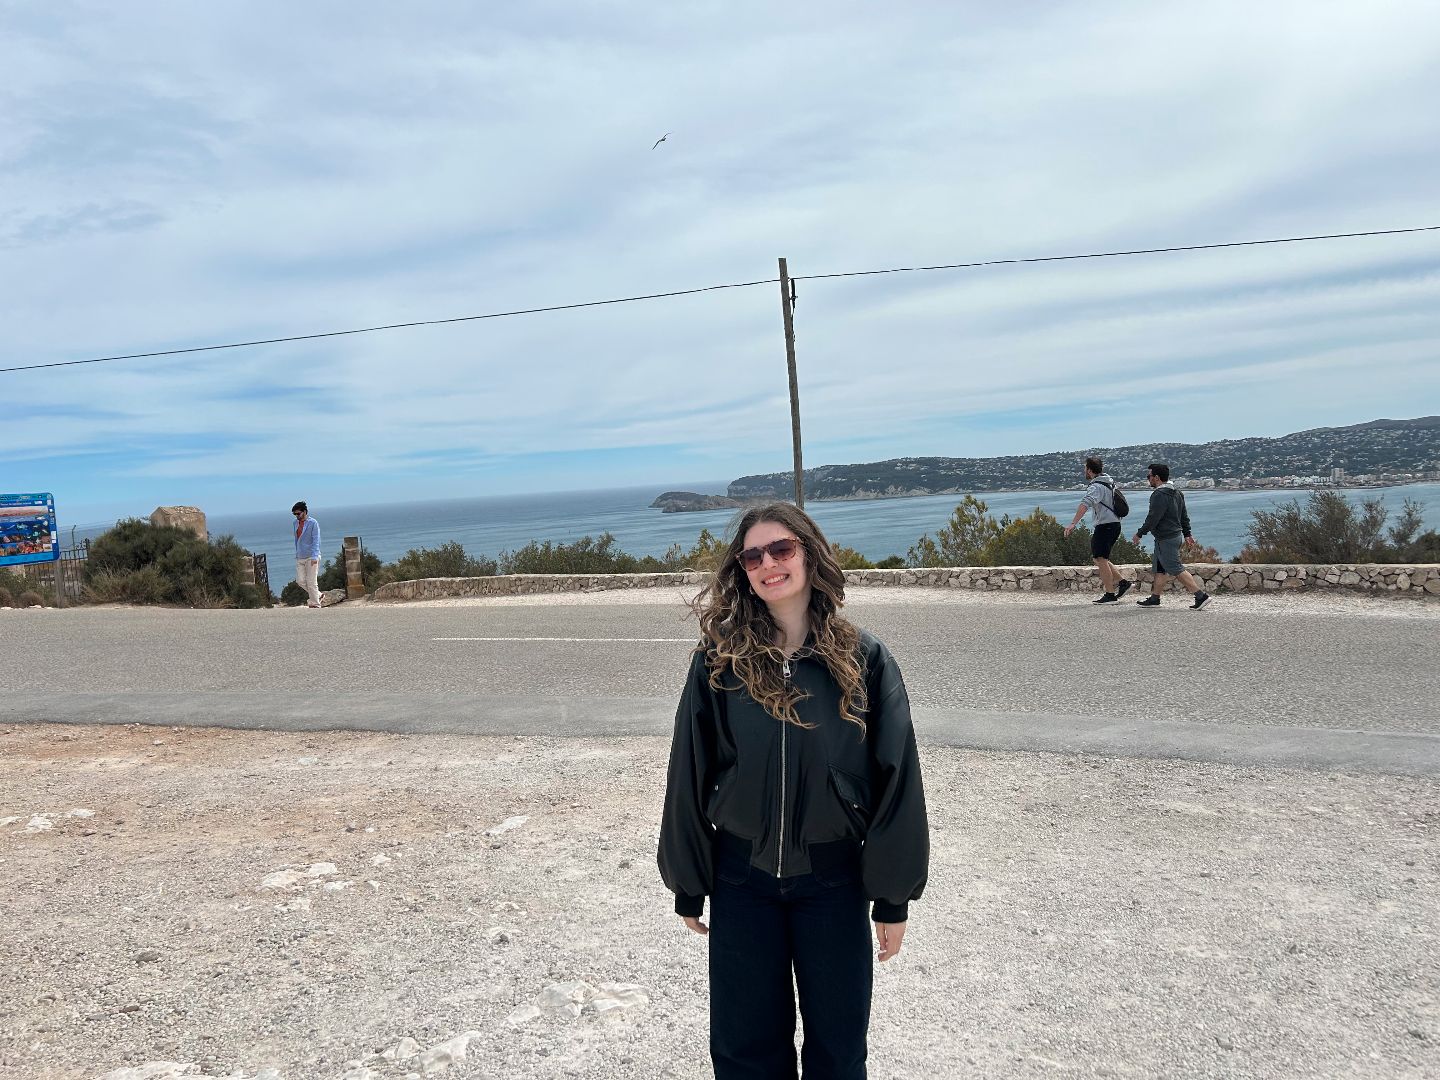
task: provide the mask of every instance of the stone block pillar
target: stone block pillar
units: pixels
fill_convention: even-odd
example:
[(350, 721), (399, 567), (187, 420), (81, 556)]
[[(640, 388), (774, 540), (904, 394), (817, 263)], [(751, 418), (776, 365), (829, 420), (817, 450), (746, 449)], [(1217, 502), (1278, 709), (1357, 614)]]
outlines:
[(343, 551), (346, 575), (346, 599), (356, 599), (366, 595), (366, 590), (363, 583), (361, 563), (360, 538), (347, 536), (343, 538)]
[(174, 526), (191, 532), (202, 540), (208, 540), (208, 534), (206, 517), (203, 511), (194, 506), (162, 506), (156, 508), (150, 516), (151, 524), (157, 526)]

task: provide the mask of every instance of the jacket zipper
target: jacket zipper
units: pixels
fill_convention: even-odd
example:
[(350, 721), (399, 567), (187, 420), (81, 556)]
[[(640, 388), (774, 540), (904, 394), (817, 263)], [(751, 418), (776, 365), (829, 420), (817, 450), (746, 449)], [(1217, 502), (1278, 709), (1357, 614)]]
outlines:
[[(777, 877), (783, 877), (787, 765), (787, 722), (781, 720), (780, 788), (779, 825), (777, 847)], [(787, 658), (783, 663), (782, 671), (787, 687), (791, 677), (791, 665)]]

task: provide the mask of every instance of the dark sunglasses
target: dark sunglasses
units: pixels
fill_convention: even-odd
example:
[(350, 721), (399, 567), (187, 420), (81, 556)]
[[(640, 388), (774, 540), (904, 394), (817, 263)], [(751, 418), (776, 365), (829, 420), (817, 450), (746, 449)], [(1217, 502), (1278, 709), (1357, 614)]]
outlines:
[(779, 563), (787, 561), (794, 557), (799, 547), (798, 542), (792, 538), (782, 538), (765, 545), (743, 549), (737, 557), (746, 571), (756, 570), (762, 566), (764, 556), (767, 552), (775, 563)]

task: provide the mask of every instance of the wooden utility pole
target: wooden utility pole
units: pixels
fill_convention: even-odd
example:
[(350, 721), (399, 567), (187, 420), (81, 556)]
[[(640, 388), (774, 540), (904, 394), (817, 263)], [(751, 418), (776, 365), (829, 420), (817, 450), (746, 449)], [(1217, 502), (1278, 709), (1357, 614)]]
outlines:
[(799, 509), (804, 507), (802, 449), (793, 317), (795, 298), (794, 286), (788, 274), (786, 258), (779, 258), (779, 275), (788, 372), (789, 391), (791, 408), (795, 504)]

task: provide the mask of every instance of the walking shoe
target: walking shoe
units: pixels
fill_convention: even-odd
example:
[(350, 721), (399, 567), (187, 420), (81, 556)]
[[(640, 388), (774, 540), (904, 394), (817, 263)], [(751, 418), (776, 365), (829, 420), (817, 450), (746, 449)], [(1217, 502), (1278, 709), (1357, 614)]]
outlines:
[(1118, 601), (1118, 596), (1112, 592), (1107, 592), (1091, 603), (1096, 604), (1104, 604), (1113, 603)]
[(1122, 579), (1119, 583), (1115, 594), (1117, 599), (1122, 598), (1131, 587), (1132, 583), (1130, 581)]
[(1203, 590), (1200, 590), (1196, 592), (1192, 606), (1192, 609), (1200, 609), (1211, 599), (1210, 594)]
[(1161, 602), (1159, 595), (1152, 594), (1142, 600), (1136, 602), (1137, 606), (1150, 607), (1160, 606)]

